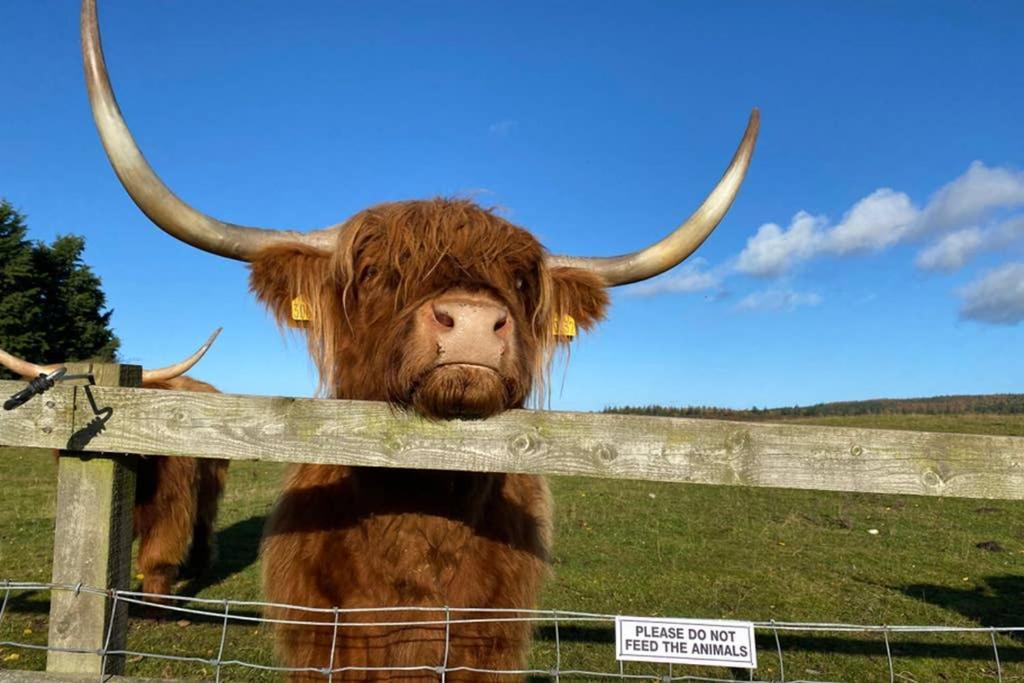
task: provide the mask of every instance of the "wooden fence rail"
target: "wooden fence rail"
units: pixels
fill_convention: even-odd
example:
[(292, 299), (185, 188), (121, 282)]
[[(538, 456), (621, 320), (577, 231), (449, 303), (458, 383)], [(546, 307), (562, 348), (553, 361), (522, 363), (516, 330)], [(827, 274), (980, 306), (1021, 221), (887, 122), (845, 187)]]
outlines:
[[(35, 672), (14, 670), (10, 671), (0, 670), (0, 683), (96, 683), (97, 677), (91, 674), (62, 674), (51, 672)], [(112, 676), (102, 678), (104, 683), (188, 683), (177, 679), (160, 679)]]
[[(131, 459), (135, 455), (162, 455), (386, 467), (569, 475), (693, 483), (1001, 499), (1024, 499), (1024, 438), (673, 418), (515, 410), (487, 420), (427, 421), (378, 403), (143, 390), (138, 388), (139, 367), (96, 364), (70, 367), (71, 372), (92, 372), (97, 385), (62, 384), (13, 411), (0, 411), (0, 445), (62, 450), (57, 505), (57, 538), (53, 574), (56, 582), (83, 582), (125, 590), (130, 569)], [(50, 639), (64, 647), (96, 651), (102, 642), (116, 647), (125, 640), (126, 620), (103, 595), (76, 595), (51, 602)], [(51, 653), (47, 675), (0, 672), (0, 681), (72, 681), (76, 674), (121, 673), (122, 658)], [(23, 382), (0, 381), (0, 396), (9, 396), (25, 386)]]
[[(729, 485), (1002, 499), (1024, 499), (1024, 438), (693, 419), (516, 410), (484, 421), (429, 421), (369, 402), (190, 393), (107, 387), (60, 386), (14, 411), (0, 413), (0, 444), (97, 452), (197, 456), (233, 459), (495, 472), (519, 472)], [(21, 383), (0, 381), (0, 396), (13, 393)]]

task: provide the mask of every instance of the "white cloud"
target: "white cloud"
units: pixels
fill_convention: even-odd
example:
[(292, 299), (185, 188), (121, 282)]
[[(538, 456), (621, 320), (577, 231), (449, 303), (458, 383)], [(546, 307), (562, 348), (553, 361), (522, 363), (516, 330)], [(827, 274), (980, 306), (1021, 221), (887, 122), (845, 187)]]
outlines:
[(721, 270), (713, 271), (707, 269), (707, 260), (697, 257), (671, 271), (669, 275), (653, 279), (630, 287), (627, 291), (630, 295), (643, 296), (648, 296), (666, 293), (689, 293), (711, 289), (718, 287), (721, 283), (723, 276)]
[(491, 124), (488, 129), (490, 134), (502, 137), (509, 135), (519, 126), (518, 121), (509, 119), (505, 119)]
[[(1024, 216), (1005, 216), (1024, 205), (1024, 173), (1007, 168), (991, 167), (975, 160), (964, 173), (938, 190), (923, 209), (918, 208), (907, 194), (888, 188), (879, 189), (855, 203), (834, 226), (824, 217), (799, 211), (785, 230), (774, 223), (763, 224), (747, 243), (737, 260), (737, 271), (760, 277), (780, 277), (802, 262), (824, 254), (844, 255), (862, 251), (880, 251), (901, 243), (937, 234), (941, 237), (917, 256), (917, 266), (930, 270), (955, 270), (964, 266), (977, 252), (1001, 248), (1013, 240), (1024, 238)], [(1005, 222), (995, 226), (990, 225), (1001, 216)]]
[(1024, 241), (1024, 215), (1019, 215), (1011, 218), (998, 224), (991, 229), (992, 235), (990, 242), (993, 248), (1001, 248), (1009, 245), (1017, 241)]
[(980, 251), (985, 241), (983, 231), (977, 227), (970, 227), (946, 235), (929, 247), (920, 252), (915, 260), (915, 265), (924, 270), (952, 272), (960, 269), (975, 255)]
[(882, 250), (902, 240), (918, 216), (919, 211), (906, 194), (883, 187), (857, 202), (844, 216), (841, 222), (829, 231), (823, 241), (823, 250), (840, 254), (863, 250)]
[(1010, 219), (983, 229), (975, 226), (947, 234), (920, 252), (915, 260), (915, 265), (924, 270), (952, 272), (964, 267), (973, 257), (982, 252), (1003, 249), (1018, 241), (1024, 241), (1024, 216), (1016, 216)]
[(1014, 325), (1024, 321), (1024, 263), (1008, 263), (989, 272), (965, 286), (960, 292), (962, 303), (960, 314), (961, 318), (994, 324)]
[(743, 298), (737, 305), (739, 310), (780, 311), (791, 311), (802, 306), (816, 306), (822, 303), (823, 299), (819, 294), (811, 292), (798, 292), (790, 290), (772, 289), (752, 293)]
[[(668, 275), (632, 288), (631, 293), (642, 296), (673, 292), (689, 293), (707, 290), (725, 294), (726, 279), (737, 273), (768, 279), (783, 277), (800, 264), (823, 255), (844, 256), (864, 252), (881, 252), (901, 244), (921, 244), (913, 263), (917, 268), (929, 271), (951, 272), (960, 270), (981, 253), (1012, 249), (1011, 253), (1024, 253), (1024, 172), (1004, 167), (990, 167), (976, 160), (959, 176), (936, 191), (923, 207), (916, 205), (909, 195), (890, 188), (881, 188), (855, 202), (835, 224), (826, 217), (799, 210), (788, 224), (763, 223), (748, 240), (737, 258), (712, 269), (701, 259)], [(1024, 319), (1024, 263), (1011, 263), (981, 276), (960, 290), (962, 318), (997, 324), (1016, 324)], [(803, 306), (818, 306), (824, 301), (820, 295), (779, 286), (749, 294), (736, 304), (737, 310), (790, 311)]]
[(942, 232), (959, 229), (979, 222), (994, 211), (1024, 205), (1024, 173), (1007, 168), (989, 168), (979, 161), (974, 161), (966, 172), (940, 189), (930, 200), (915, 228), (916, 232), (927, 233)]
[(761, 277), (776, 277), (784, 273), (797, 263), (811, 257), (821, 249), (823, 234), (827, 221), (824, 217), (811, 215), (802, 211), (795, 215), (788, 227), (784, 230), (774, 223), (763, 224), (754, 236), (748, 239), (746, 246), (739, 256), (736, 267), (741, 272)]
[(800, 262), (810, 259), (822, 253), (844, 254), (855, 251), (883, 249), (901, 240), (907, 233), (919, 213), (907, 195), (883, 188), (860, 200), (847, 212), (839, 224), (830, 227), (827, 218), (800, 211), (785, 230), (771, 223), (760, 226), (755, 236), (749, 239), (737, 262), (737, 270), (760, 277), (778, 277)]

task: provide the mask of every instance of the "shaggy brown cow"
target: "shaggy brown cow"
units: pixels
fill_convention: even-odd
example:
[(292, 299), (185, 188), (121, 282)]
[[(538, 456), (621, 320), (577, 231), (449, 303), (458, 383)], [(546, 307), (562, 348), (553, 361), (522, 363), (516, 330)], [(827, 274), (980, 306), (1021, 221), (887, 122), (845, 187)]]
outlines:
[[(184, 577), (198, 577), (212, 564), (214, 549), (214, 529), (220, 498), (224, 491), (229, 460), (180, 457), (148, 456), (138, 460), (133, 518), (134, 535), (140, 539), (138, 567), (143, 576), (143, 592), (169, 595), (180, 571)], [(165, 368), (143, 371), (141, 388), (217, 393), (213, 385), (183, 375), (199, 361), (215, 340), (219, 329), (189, 359)], [(12, 356), (0, 349), (0, 365), (28, 379), (52, 372), (58, 365), (37, 365)]]
[[(331, 397), (387, 401), (435, 419), (482, 418), (523, 405), (540, 384), (556, 343), (551, 324), (570, 314), (584, 330), (602, 319), (608, 302), (606, 288), (650, 278), (679, 264), (706, 239), (730, 207), (749, 165), (758, 128), (757, 110), (725, 175), (693, 216), (660, 242), (636, 253), (607, 258), (551, 256), (529, 232), (468, 201), (439, 199), (384, 204), (359, 213), (339, 225), (307, 234), (230, 225), (201, 213), (179, 200), (153, 172), (136, 146), (115, 102), (100, 45), (94, 0), (83, 0), (82, 31), (86, 79), (97, 128), (118, 177), (141, 210), (166, 232), (198, 248), (251, 264), (251, 289), (284, 326), (300, 319), (325, 392)], [(270, 616), (318, 623), (281, 625), (277, 631), (280, 655), (288, 666), (301, 669), (290, 680), (323, 680), (332, 667), (335, 680), (437, 680), (437, 666), (447, 668), (447, 680), (495, 680), (503, 677), (485, 670), (521, 668), (532, 628), (527, 622), (468, 621), (458, 613), (449, 631), (441, 624), (390, 626), (385, 622), (438, 620), (446, 607), (527, 609), (535, 606), (551, 548), (551, 506), (545, 481), (537, 476), (300, 465), (289, 471), (283, 493), (267, 525), (262, 553), (264, 590), (270, 601), (327, 609), (314, 613), (282, 607), (270, 609)], [(333, 629), (331, 608), (407, 607), (407, 611), (346, 613), (343, 619), (371, 625)]]
[[(170, 595), (177, 577), (194, 578), (202, 576), (212, 565), (215, 553), (215, 526), (220, 499), (225, 489), (229, 460), (206, 458), (147, 456), (139, 459), (137, 474), (134, 514), (134, 534), (140, 538), (138, 565), (143, 577), (143, 592)], [(217, 389), (208, 383), (182, 375), (162, 382), (143, 382), (142, 388), (211, 393), (218, 393)]]

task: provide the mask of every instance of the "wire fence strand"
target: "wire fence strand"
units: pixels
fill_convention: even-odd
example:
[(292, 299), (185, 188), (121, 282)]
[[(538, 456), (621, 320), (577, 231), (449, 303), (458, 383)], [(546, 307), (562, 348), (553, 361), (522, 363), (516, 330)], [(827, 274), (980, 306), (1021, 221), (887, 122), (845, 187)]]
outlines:
[(994, 631), (990, 633), (993, 649), (996, 667), (997, 679), (997, 683), (1002, 683), (1003, 678), (998, 646), (995, 633)]
[(117, 607), (119, 603), (120, 597), (115, 593), (111, 602), (106, 634), (101, 652), (101, 662), (99, 678), (100, 683), (103, 683), (107, 670), (107, 664), (108, 654), (111, 650), (110, 644), (113, 636), (117, 611)]
[[(763, 672), (772, 678), (757, 677), (757, 670), (731, 671), (727, 677), (678, 672), (671, 664), (663, 664), (660, 671), (630, 669), (617, 660), (615, 670), (602, 671), (573, 667), (564, 651), (566, 627), (614, 626), (616, 615), (575, 611), (437, 606), (394, 606), (375, 608), (327, 608), (252, 601), (149, 594), (140, 592), (102, 589), (78, 584), (61, 584), (4, 580), (0, 585), (0, 628), (12, 616), (12, 594), (31, 592), (68, 592), (97, 595), (110, 601), (109, 621), (102, 649), (77, 649), (0, 639), (3, 648), (101, 655), (104, 668), (109, 657), (142, 658), (212, 667), (215, 681), (220, 682), (226, 668), (235, 668), (244, 679), (244, 670), (319, 674), (328, 682), (343, 674), (357, 672), (422, 672), (436, 675), (436, 680), (447, 682), (449, 674), (474, 674), (536, 680), (642, 680), (659, 682), (698, 681), (709, 683), (730, 683), (744, 679), (757, 683), (833, 683), (825, 680), (787, 679), (781, 633), (874, 635), (883, 641), (890, 683), (908, 678), (897, 671), (891, 637), (898, 634), (989, 634), (995, 681), (1003, 683), (1004, 671), (997, 636), (1024, 637), (1024, 626), (883, 625), (803, 622), (753, 621), (755, 632), (773, 644), (777, 671)], [(453, 627), (480, 624), (526, 624), (553, 629), (555, 653), (552, 667), (491, 669), (464, 666), (452, 658)], [(180, 618), (188, 616), (219, 624), (219, 644), (214, 658), (110, 647), (119, 606), (123, 609), (132, 604)], [(320, 667), (288, 667), (227, 657), (229, 627), (257, 624), (298, 626), (331, 629), (330, 659)], [(442, 659), (402, 666), (339, 666), (335, 656), (341, 630), (370, 628), (444, 628)], [(240, 612), (252, 608), (263, 610), (289, 610), (288, 615), (305, 614), (329, 618), (277, 618)]]

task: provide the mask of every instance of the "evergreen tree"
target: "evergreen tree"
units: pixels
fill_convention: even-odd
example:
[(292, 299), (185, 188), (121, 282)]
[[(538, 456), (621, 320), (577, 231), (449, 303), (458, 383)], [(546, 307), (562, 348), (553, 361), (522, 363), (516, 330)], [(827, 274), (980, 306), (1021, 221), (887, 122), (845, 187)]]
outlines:
[[(0, 200), (0, 347), (13, 354), (34, 362), (47, 363), (87, 359), (114, 360), (120, 343), (110, 326), (111, 311), (107, 310), (100, 280), (83, 261), (84, 239), (76, 236), (60, 236), (50, 245), (29, 240), (24, 217), (8, 201)], [(10, 377), (4, 370), (3, 376)]]

